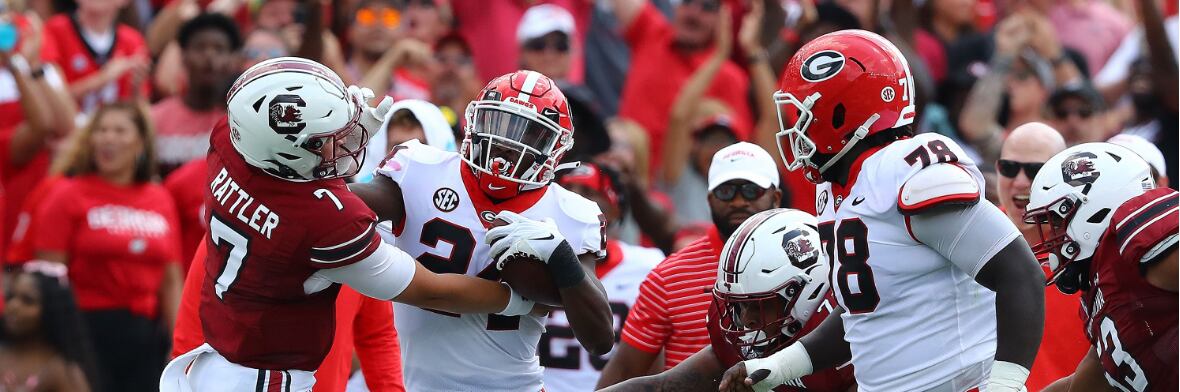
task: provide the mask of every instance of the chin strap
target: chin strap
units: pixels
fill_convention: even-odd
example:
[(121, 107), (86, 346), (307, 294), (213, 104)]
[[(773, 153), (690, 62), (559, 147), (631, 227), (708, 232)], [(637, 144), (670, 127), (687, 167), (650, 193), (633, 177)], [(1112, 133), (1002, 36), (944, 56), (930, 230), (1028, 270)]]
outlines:
[(572, 162), (568, 162), (560, 164), (554, 169), (554, 173), (556, 173), (565, 170), (575, 169), (581, 165), (581, 161), (576, 161)]
[(855, 132), (848, 142), (844, 146), (841, 150), (830, 159), (821, 167), (817, 170), (822, 174), (830, 168), (852, 149), (854, 145), (867, 136), (872, 125), (880, 118), (880, 114), (874, 113), (871, 117), (866, 120)]

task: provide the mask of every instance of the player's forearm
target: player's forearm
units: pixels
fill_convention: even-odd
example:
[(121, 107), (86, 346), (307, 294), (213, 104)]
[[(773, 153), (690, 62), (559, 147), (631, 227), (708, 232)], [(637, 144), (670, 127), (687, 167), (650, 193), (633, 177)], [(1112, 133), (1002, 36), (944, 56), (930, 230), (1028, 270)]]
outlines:
[(596, 388), (600, 389), (608, 387), (630, 379), (656, 373), (663, 370), (663, 359), (657, 360), (657, 355), (640, 350), (625, 341), (621, 341), (600, 375)]
[[(579, 283), (573, 286), (560, 289), (563, 307), (575, 336), (583, 347), (593, 355), (603, 355), (610, 351), (614, 344), (613, 325), (613, 318), (605, 292), (599, 281), (595, 276), (592, 268), (585, 268), (586, 264), (582, 263), (586, 272), (585, 278)], [(594, 260), (587, 260), (592, 266)]]
[(837, 367), (851, 360), (851, 353), (849, 344), (844, 338), (844, 331), (842, 317), (843, 309), (839, 308), (831, 314), (813, 331), (799, 340), (806, 349), (811, 360), (813, 370), (817, 372), (824, 369)]
[(604, 390), (607, 391), (671, 391), (708, 392), (717, 391), (723, 369), (712, 350), (710, 345), (703, 349), (671, 369), (655, 375), (632, 378)]
[(461, 314), (474, 313), (498, 313), (507, 307), (510, 297), (510, 289), (501, 283), (459, 274), (435, 274), (420, 266), (414, 280), (406, 290), (395, 298), (396, 301), (420, 307)]
[(1044, 322), (1044, 293), (1043, 274), (1026, 242), (1018, 237), (998, 253), (982, 268), (976, 278), (978, 282), (996, 293), (996, 312), (997, 346), (995, 360), (1014, 363), (1030, 370), (1040, 344)]

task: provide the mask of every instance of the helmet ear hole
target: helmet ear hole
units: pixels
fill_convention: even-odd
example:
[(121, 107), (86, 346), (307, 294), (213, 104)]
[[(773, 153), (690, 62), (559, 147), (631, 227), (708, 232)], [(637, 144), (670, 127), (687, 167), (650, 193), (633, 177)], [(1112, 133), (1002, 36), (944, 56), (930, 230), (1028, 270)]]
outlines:
[(1104, 220), (1111, 210), (1110, 208), (1103, 208), (1094, 214), (1090, 216), (1087, 220), (1088, 223), (1095, 224), (1099, 224)]
[(845, 121), (846, 107), (841, 103), (836, 105), (833, 111), (832, 118), (832, 126), (835, 130), (841, 128)]

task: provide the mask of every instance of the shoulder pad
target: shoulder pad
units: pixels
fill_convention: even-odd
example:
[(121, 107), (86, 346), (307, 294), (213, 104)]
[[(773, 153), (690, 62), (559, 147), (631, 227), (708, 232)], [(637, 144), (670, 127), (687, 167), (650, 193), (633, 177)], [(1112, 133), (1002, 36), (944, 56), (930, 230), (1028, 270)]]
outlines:
[(972, 205), (978, 202), (980, 198), (980, 188), (974, 177), (961, 167), (955, 164), (934, 164), (920, 170), (915, 173), (904, 183), (899, 191), (897, 202), (898, 211), (904, 215), (912, 215), (920, 213), (934, 206), (947, 205)]
[(456, 153), (444, 151), (421, 143), (415, 139), (413, 139), (396, 146), (392, 149), (378, 167), (377, 173), (391, 178), (396, 181), (401, 181), (410, 166), (419, 165), (433, 165), (441, 163), (449, 159), (458, 157)]
[(598, 224), (602, 212), (598, 205), (594, 202), (576, 193), (565, 189), (559, 185), (555, 185), (552, 189), (555, 193), (557, 203), (564, 215), (580, 223), (589, 223)]

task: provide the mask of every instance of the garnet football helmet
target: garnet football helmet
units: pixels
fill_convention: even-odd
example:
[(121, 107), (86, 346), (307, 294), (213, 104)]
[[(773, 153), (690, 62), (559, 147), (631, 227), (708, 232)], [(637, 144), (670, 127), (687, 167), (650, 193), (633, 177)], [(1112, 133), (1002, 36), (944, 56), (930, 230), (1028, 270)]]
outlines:
[(828, 293), (828, 262), (822, 251), (816, 218), (802, 211), (790, 209), (772, 209), (754, 215), (741, 224), (725, 244), (721, 255), (716, 282), (713, 290), (716, 309), (720, 309), (720, 316), (715, 320), (727, 341), (735, 347), (746, 360), (770, 354), (794, 342), (799, 332), (815, 312)]
[(355, 174), (359, 169), (369, 137), (369, 131), (357, 125), (362, 113), (362, 103), (348, 93), (344, 84), (336, 74), (325, 66), (310, 60), (291, 57), (280, 57), (259, 63), (246, 70), (234, 83), (228, 93), (228, 113), (231, 143), (248, 164), (262, 169), (269, 174), (290, 181), (306, 181), (346, 177)]
[(774, 95), (781, 130), (775, 135), (781, 156), (789, 171), (804, 169), (806, 178), (815, 183), (825, 182), (820, 176), (842, 158), (858, 142), (875, 133), (911, 124), (915, 118), (914, 85), (906, 60), (894, 45), (879, 35), (864, 30), (843, 30), (824, 35), (809, 42), (797, 51), (787, 64), (779, 90)]
[(573, 145), (573, 126), (566, 98), (551, 79), (535, 71), (522, 70), (501, 76), (491, 81), (468, 106), (465, 113), (465, 136), (459, 153), (478, 179), (480, 188), (489, 196), (496, 199), (507, 199), (523, 191), (543, 187), (552, 180), (563, 156)]
[(1046, 285), (1058, 283), (1058, 289), (1076, 291), (1080, 282), (1060, 280), (1072, 262), (1091, 258), (1116, 209), (1126, 201), (1156, 187), (1150, 167), (1141, 157), (1125, 147), (1105, 142), (1081, 144), (1062, 151), (1048, 160), (1032, 181), (1030, 198), (1024, 218), (1027, 223), (1036, 225), (1040, 239), (1032, 248), (1051, 272)]

